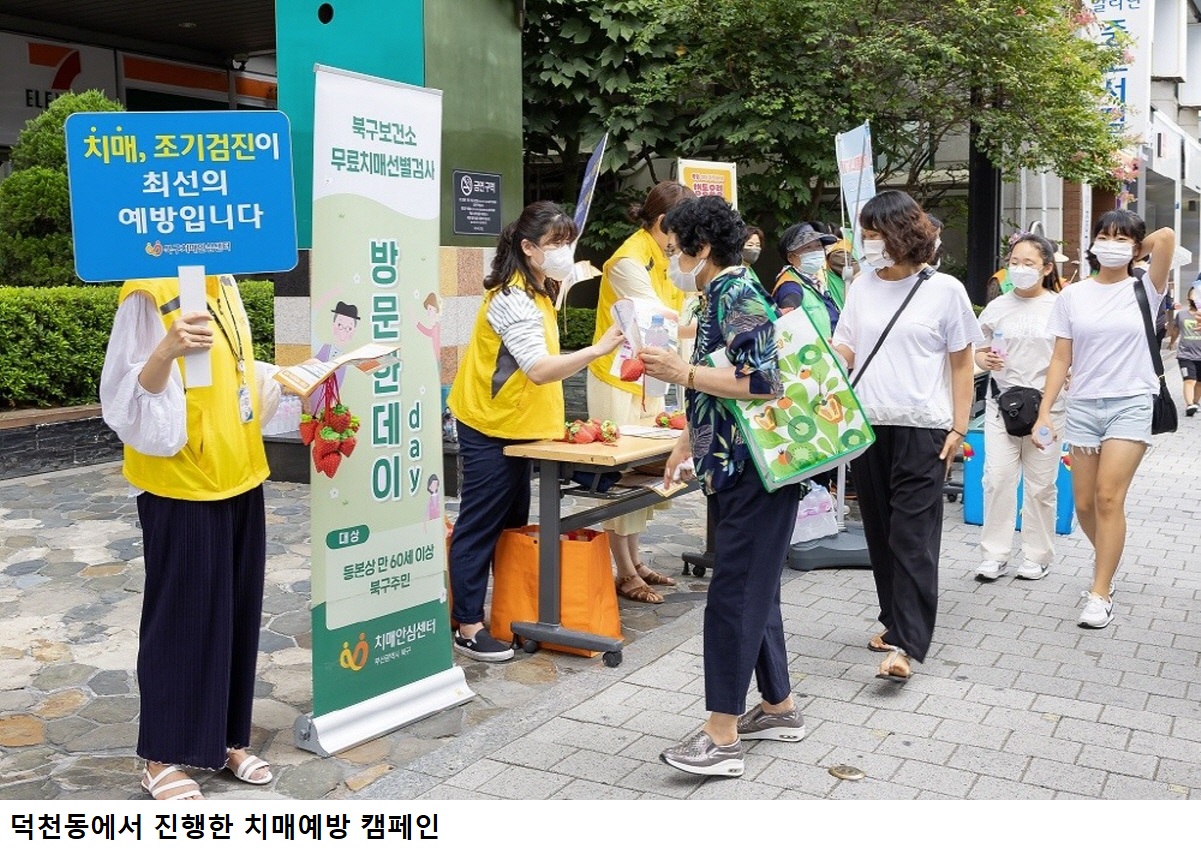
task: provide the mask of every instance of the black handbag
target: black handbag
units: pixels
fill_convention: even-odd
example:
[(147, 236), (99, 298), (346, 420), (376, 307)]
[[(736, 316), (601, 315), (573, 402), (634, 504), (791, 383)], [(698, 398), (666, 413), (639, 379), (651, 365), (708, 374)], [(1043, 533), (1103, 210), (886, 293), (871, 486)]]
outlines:
[(1042, 400), (1042, 394), (1038, 389), (1016, 386), (1001, 392), (994, 379), (990, 379), (993, 398), (996, 402), (1000, 416), (1007, 432), (1010, 436), (1025, 437), (1031, 435), (1038, 418), (1039, 407)]
[(1149, 302), (1142, 281), (1143, 270), (1139, 269), (1134, 271), (1136, 279), (1134, 283), (1135, 294), (1142, 312), (1152, 363), (1159, 380), (1159, 391), (1152, 399), (1152, 421), (1151, 430), (1152, 434), (1176, 432), (1178, 424), (1178, 412), (1167, 388), (1162, 360), (1156, 335)]

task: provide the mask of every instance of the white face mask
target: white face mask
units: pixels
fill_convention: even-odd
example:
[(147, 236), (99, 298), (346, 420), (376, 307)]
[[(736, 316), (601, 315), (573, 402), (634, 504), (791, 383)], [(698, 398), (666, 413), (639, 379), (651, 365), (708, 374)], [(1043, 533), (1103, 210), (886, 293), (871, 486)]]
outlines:
[(861, 261), (869, 267), (876, 270), (887, 268), (894, 265), (894, 261), (887, 255), (885, 241), (881, 239), (863, 239), (864, 256)]
[(694, 294), (698, 291), (697, 276), (707, 261), (703, 258), (692, 271), (685, 271), (680, 268), (680, 254), (676, 253), (669, 258), (668, 277), (677, 288), (687, 294)]
[(1015, 288), (1019, 290), (1026, 291), (1038, 285), (1041, 281), (1043, 277), (1040, 269), (1022, 265), (1010, 265), (1008, 268), (1008, 278)]
[(1133, 244), (1106, 239), (1097, 239), (1093, 244), (1090, 251), (1096, 258), (1099, 264), (1104, 268), (1127, 267), (1133, 258)]
[(548, 250), (543, 250), (543, 260), (541, 266), (543, 272), (550, 278), (561, 281), (569, 275), (574, 265), (574, 251), (572, 246), (564, 245)]
[(803, 274), (814, 275), (825, 265), (826, 259), (823, 251), (818, 250), (816, 251), (809, 251), (800, 255), (796, 268)]

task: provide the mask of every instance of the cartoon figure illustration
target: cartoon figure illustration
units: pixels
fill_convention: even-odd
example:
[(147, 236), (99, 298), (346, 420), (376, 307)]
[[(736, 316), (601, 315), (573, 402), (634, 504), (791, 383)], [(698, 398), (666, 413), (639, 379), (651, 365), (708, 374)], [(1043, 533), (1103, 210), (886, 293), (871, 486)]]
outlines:
[(431, 338), (435, 362), (440, 362), (440, 334), (441, 330), (440, 317), (442, 306), (442, 302), (438, 294), (430, 291), (423, 303), (426, 313), (426, 323), (418, 322), (417, 329), (423, 334)]
[[(316, 351), (315, 359), (326, 363), (341, 354), (349, 348), (349, 343), (357, 327), (360, 318), (357, 306), (338, 301), (332, 311), (333, 317), (331, 330), (333, 342), (324, 344)], [(310, 409), (313, 413), (322, 409), (325, 401), (324, 387), (318, 387), (309, 398)], [(340, 387), (347, 369), (343, 367), (335, 372), (335, 383)]]
[(440, 499), (440, 480), (437, 474), (431, 474), (427, 482), (427, 490), (429, 493), (429, 498), (427, 510), (427, 521), (432, 521), (437, 520), (441, 517), (442, 509)]

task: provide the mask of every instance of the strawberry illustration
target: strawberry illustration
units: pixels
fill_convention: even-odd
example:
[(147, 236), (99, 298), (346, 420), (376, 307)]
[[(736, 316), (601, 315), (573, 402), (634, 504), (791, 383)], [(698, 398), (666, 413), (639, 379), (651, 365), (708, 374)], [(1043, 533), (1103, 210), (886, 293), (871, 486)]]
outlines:
[(340, 435), (341, 439), (340, 441), (339, 450), (343, 456), (350, 457), (354, 450), (357, 444), (357, 439), (354, 430), (348, 430)]
[(642, 377), (645, 371), (645, 365), (639, 357), (634, 357), (628, 359), (623, 362), (620, 368), (620, 377), (622, 381), (632, 382), (637, 381)]
[(307, 413), (301, 415), (300, 420), (299, 431), (303, 445), (307, 446), (312, 443), (317, 433), (319, 424), (317, 420)]

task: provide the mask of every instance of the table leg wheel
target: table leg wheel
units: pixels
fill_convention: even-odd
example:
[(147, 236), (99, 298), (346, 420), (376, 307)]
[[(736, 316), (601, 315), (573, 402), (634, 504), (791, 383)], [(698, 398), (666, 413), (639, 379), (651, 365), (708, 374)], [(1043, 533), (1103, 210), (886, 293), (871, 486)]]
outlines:
[(693, 575), (697, 577), (704, 577), (707, 572), (707, 568), (701, 565), (695, 565), (693, 568)]
[(621, 650), (603, 652), (602, 656), (603, 662), (606, 667), (614, 668), (620, 665), (623, 659), (623, 655)]
[(538, 641), (531, 639), (524, 639), (521, 646), (523, 651), (527, 654), (534, 654), (539, 650), (540, 646)]

